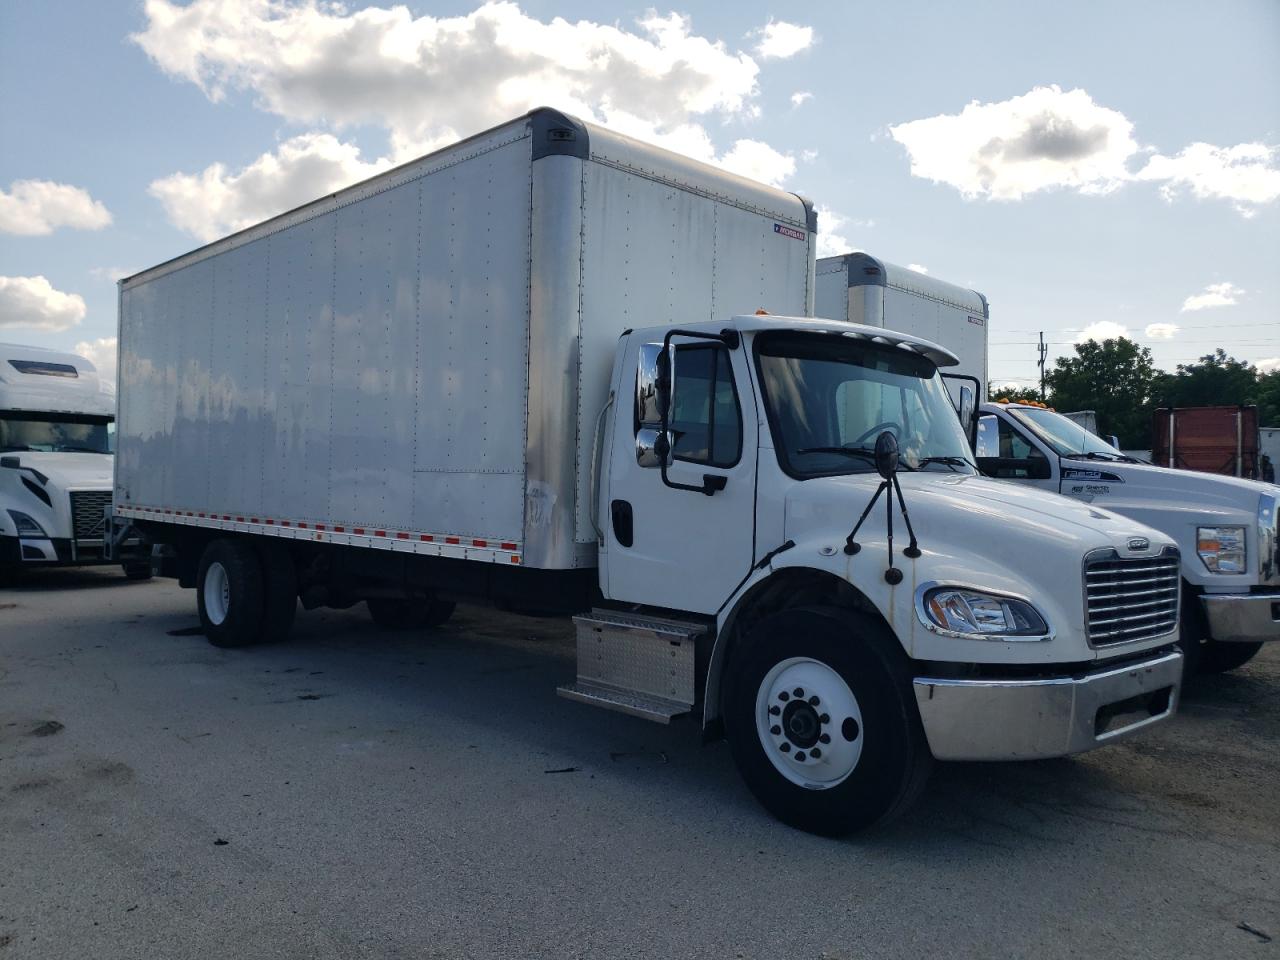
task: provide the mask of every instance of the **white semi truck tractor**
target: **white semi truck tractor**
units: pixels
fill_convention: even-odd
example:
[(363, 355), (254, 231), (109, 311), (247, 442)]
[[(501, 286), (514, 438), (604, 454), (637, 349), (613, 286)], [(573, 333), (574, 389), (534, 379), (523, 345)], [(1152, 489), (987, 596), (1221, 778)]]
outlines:
[[(1280, 490), (1276, 485), (1214, 474), (1154, 466), (1121, 453), (1116, 444), (1097, 435), (1095, 414), (1060, 414), (1041, 405), (1022, 403), (982, 403), (976, 439), (977, 465), (984, 474), (1071, 497), (1128, 517), (1163, 532), (1179, 545), (1181, 564), (1178, 588), (1146, 583), (1149, 594), (1133, 598), (1136, 607), (1107, 627), (1115, 638), (1141, 631), (1182, 600), (1182, 647), (1188, 669), (1205, 673), (1233, 669), (1249, 661), (1267, 641), (1280, 641), (1280, 535), (1277, 531)], [(849, 316), (938, 341), (962, 359), (955, 371), (986, 381), (988, 299), (980, 293), (859, 253), (821, 259), (817, 265), (817, 303), (837, 310), (841, 301), (849, 303)]]
[(158, 569), (194, 589), (203, 630), (220, 647), (283, 640), (298, 607), (367, 605), (375, 621), (392, 627), (443, 622), (461, 598), (575, 618), (578, 671), (558, 691), (570, 700), (662, 723), (690, 714), (708, 735), (725, 734), (748, 787), (781, 820), (818, 833), (841, 834), (895, 815), (919, 792), (933, 760), (1014, 760), (1061, 756), (1098, 747), (1167, 719), (1178, 703), (1177, 604), (1145, 630), (1112, 639), (1098, 623), (1128, 613), (1132, 581), (1177, 581), (1178, 551), (1171, 539), (1112, 512), (981, 477), (939, 371), (957, 363), (953, 353), (922, 338), (808, 314), (813, 309), (815, 220), (808, 202), (545, 108), (122, 281), (120, 292), (121, 399), (114, 514), (159, 543)]
[[(101, 380), (94, 365), (83, 356), (30, 346), (0, 343), (0, 584), (25, 570), (116, 562), (106, 555), (106, 513), (111, 501), (113, 466), (111, 434), (115, 413), (115, 385)], [(136, 540), (122, 544), (123, 569), (131, 580), (150, 577), (150, 559)]]

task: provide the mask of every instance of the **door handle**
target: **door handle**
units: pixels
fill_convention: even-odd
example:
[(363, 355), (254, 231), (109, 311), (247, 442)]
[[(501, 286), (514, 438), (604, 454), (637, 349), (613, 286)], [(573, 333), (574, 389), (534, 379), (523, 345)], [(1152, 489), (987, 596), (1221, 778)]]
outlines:
[(632, 504), (628, 501), (614, 499), (611, 503), (611, 521), (615, 539), (622, 547), (632, 547), (634, 540), (634, 525)]

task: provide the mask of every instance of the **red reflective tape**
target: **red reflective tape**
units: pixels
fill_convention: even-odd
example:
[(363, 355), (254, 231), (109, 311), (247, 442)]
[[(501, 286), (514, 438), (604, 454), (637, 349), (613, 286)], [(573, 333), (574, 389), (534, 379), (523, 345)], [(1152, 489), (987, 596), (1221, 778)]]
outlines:
[(477, 539), (473, 539), (471, 544), (475, 547), (487, 547), (488, 545), (487, 540)]
[(397, 539), (406, 540), (410, 538), (410, 534), (402, 532), (397, 532), (396, 535)]
[(291, 525), (290, 521), (285, 520), (281, 520), (280, 522), (281, 526), (286, 527), (292, 526)]
[(380, 530), (375, 530), (374, 535), (378, 537), (386, 537), (386, 531)]
[(345, 532), (345, 528), (342, 526), (336, 526), (333, 528), (334, 532), (341, 533)]
[(254, 524), (258, 524), (259, 522), (258, 518), (255, 518), (251, 517), (249, 522)]
[(323, 531), (326, 529), (326, 525), (317, 523), (314, 528), (319, 531)]
[(205, 518), (206, 515), (202, 512), (200, 513), (198, 513), (198, 517), (201, 518)]
[(505, 550), (509, 550), (513, 551), (517, 549), (517, 544), (509, 542), (504, 542), (500, 544), (501, 549)]
[(275, 521), (271, 518), (267, 518), (264, 522), (268, 525), (274, 525)]
[(298, 522), (297, 527), (301, 529), (307, 529), (308, 525), (306, 522)]
[(450, 537), (446, 536), (445, 539), (445, 544), (460, 544), (460, 539), (457, 537)]
[(434, 538), (432, 537), (434, 536), (422, 534), (424, 535), (420, 535), (420, 540), (423, 542), (433, 542)]
[(231, 517), (228, 515), (223, 515), (222, 518), (225, 521), (231, 521)]
[(520, 557), (514, 555), (510, 558), (510, 562), (514, 564), (520, 564)]
[(241, 516), (240, 517), (236, 517), (236, 522), (240, 522), (241, 523), (245, 522), (245, 518)]
[(359, 535), (365, 535), (365, 529), (358, 527), (353, 528), (353, 533)]

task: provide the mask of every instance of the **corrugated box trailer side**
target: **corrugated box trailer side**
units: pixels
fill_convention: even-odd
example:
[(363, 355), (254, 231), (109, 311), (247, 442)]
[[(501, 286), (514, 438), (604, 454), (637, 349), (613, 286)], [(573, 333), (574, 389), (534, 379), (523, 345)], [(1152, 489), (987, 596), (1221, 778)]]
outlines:
[(756, 310), (798, 314), (812, 311), (814, 219), (811, 205), (797, 197), (543, 109), (129, 278), (120, 284), (121, 398), (115, 500), (121, 517), (555, 570), (591, 567), (596, 549), (588, 496), (595, 421), (606, 399), (615, 341), (626, 328), (661, 322), (693, 323)]

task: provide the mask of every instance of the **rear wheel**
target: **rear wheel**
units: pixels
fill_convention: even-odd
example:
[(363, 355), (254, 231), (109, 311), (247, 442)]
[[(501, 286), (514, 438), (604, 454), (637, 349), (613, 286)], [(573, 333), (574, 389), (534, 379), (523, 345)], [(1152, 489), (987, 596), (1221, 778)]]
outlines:
[(877, 622), (864, 616), (832, 608), (802, 608), (774, 614), (754, 628), (734, 655), (730, 668), (726, 715), (727, 732), (734, 758), (749, 789), (773, 815), (794, 827), (825, 835), (841, 835), (892, 819), (913, 803), (926, 781), (932, 762), (912, 694), (905, 659), (890, 652), (897, 641)]
[(208, 543), (201, 557), (197, 578), (197, 598), (199, 617), (209, 643), (221, 647), (240, 647), (258, 642), (261, 637), (264, 619), (264, 587), (261, 561), (253, 545), (242, 540), (220, 539)]
[(379, 628), (390, 630), (419, 629), (440, 626), (449, 620), (455, 610), (455, 603), (450, 601), (398, 598), (370, 598), (366, 602), (372, 619)]

